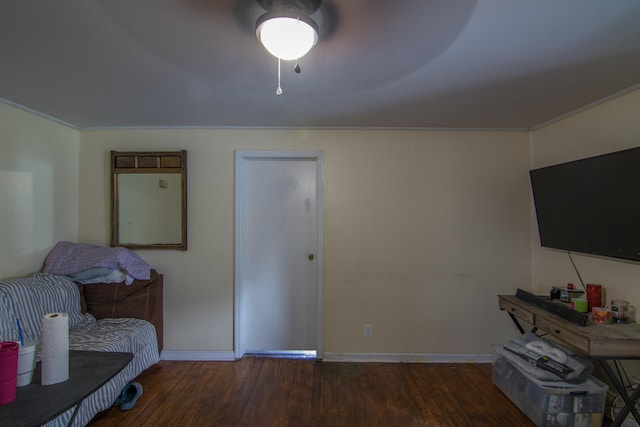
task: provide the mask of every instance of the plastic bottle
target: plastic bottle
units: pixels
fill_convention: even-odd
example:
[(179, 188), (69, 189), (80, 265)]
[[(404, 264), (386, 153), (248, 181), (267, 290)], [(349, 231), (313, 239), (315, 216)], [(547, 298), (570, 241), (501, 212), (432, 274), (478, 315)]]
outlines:
[(627, 306), (627, 312), (628, 322), (631, 323), (636, 323), (636, 308), (634, 305), (631, 305)]

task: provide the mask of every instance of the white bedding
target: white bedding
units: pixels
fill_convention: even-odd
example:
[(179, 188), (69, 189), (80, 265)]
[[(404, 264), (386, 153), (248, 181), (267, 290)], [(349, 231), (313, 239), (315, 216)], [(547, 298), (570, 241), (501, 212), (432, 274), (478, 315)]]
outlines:
[[(74, 420), (73, 426), (85, 426), (97, 413), (109, 408), (120, 394), (125, 385), (146, 369), (160, 360), (154, 326), (147, 321), (136, 319), (105, 319), (97, 320), (87, 313), (87, 320), (69, 332), (70, 350), (83, 350), (125, 352), (130, 352), (134, 354), (133, 360), (115, 377), (83, 401)], [(45, 425), (49, 427), (67, 426), (75, 407)]]
[[(92, 315), (81, 313), (80, 296), (77, 284), (61, 276), (37, 273), (29, 277), (6, 280), (0, 280), (0, 340), (17, 341), (19, 337), (15, 318), (20, 318), (25, 340), (41, 341), (41, 324), (44, 314), (52, 312), (66, 312), (69, 316), (70, 329), (69, 336), (69, 350), (85, 350), (123, 352), (133, 353), (133, 360), (115, 377), (83, 401), (73, 422), (73, 426), (84, 426), (99, 412), (110, 407), (120, 394), (124, 386), (146, 369), (160, 360), (155, 329), (151, 323), (137, 319), (106, 319), (96, 320)], [(45, 425), (48, 426), (66, 426), (73, 413), (73, 408)]]

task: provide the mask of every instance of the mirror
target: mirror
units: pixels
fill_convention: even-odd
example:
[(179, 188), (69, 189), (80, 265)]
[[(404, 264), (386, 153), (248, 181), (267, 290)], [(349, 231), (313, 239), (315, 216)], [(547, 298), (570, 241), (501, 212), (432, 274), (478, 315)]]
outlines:
[(111, 245), (137, 249), (168, 249), (187, 250), (186, 167), (186, 150), (174, 152), (111, 152), (112, 190), (112, 212)]

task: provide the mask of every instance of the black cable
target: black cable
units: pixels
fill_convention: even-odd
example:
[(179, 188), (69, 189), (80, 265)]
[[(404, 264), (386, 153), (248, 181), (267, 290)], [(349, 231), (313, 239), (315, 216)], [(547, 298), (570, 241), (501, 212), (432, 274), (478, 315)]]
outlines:
[(586, 288), (579, 272), (574, 262), (570, 251), (567, 251), (570, 260), (581, 284), (584, 290), (586, 291)]
[[(621, 371), (621, 367), (618, 361), (619, 360), (614, 360), (614, 365), (616, 369), (618, 377), (624, 385), (625, 383), (625, 378), (622, 376)], [(626, 385), (625, 386), (626, 388)]]
[[(616, 360), (615, 363), (618, 371), (618, 375), (622, 382), (625, 387), (625, 388), (632, 389), (633, 385), (631, 379), (626, 371), (622, 362)], [(620, 371), (621, 370), (623, 375), (625, 376), (621, 375)]]

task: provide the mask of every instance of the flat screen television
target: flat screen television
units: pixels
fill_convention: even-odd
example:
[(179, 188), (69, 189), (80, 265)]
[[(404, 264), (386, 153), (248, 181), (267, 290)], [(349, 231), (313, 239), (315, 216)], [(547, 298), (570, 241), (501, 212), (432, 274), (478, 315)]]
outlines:
[(531, 170), (530, 176), (541, 244), (542, 246), (576, 252), (630, 260), (640, 261), (640, 147)]

